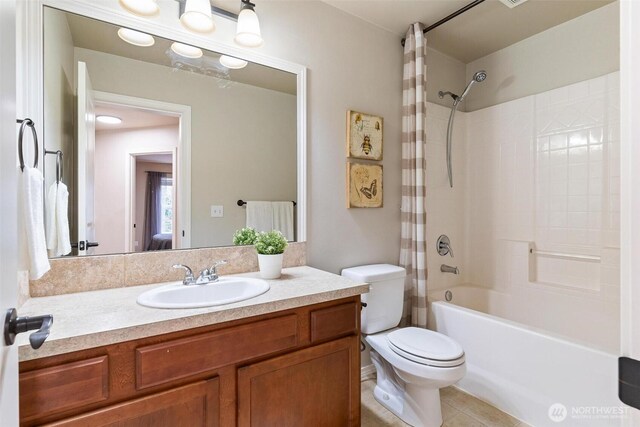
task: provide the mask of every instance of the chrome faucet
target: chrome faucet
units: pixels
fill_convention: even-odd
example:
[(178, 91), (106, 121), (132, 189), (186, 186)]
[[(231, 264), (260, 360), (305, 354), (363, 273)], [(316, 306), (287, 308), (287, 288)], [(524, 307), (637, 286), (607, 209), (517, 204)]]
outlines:
[(171, 267), (176, 268), (181, 268), (185, 270), (185, 276), (182, 282), (184, 286), (195, 285), (203, 285), (215, 282), (219, 280), (219, 276), (217, 273), (217, 267), (221, 265), (227, 264), (227, 261), (222, 260), (214, 263), (211, 268), (206, 268), (202, 270), (196, 279), (191, 268), (185, 265), (180, 264), (176, 264)]
[(185, 265), (180, 264), (176, 264), (171, 267), (176, 268), (181, 268), (185, 270), (185, 277), (184, 277), (182, 282), (184, 286), (192, 285), (196, 283), (196, 281), (195, 277), (191, 268)]
[(219, 276), (217, 272), (217, 267), (229, 263), (225, 260), (216, 261), (216, 262), (208, 269), (202, 270), (198, 279), (197, 282), (201, 281), (203, 282), (199, 284), (204, 284), (219, 281)]
[(453, 267), (448, 265), (442, 264), (440, 270), (441, 272), (446, 273), (459, 274), (459, 270), (458, 267)]

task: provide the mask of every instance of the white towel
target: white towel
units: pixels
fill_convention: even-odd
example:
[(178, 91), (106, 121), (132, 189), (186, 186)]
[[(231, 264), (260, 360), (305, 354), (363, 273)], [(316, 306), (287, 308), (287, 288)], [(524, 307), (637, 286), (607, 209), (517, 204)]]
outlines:
[(273, 230), (273, 213), (272, 202), (256, 201), (247, 201), (246, 216), (246, 226), (254, 229), (259, 232)]
[(22, 226), (21, 237), (27, 250), (23, 253), (22, 266), (29, 270), (29, 276), (31, 280), (36, 280), (43, 276), (50, 268), (47, 252), (45, 236), (43, 196), (43, 177), (39, 169), (26, 166), (20, 174), (20, 213)]
[(293, 202), (281, 201), (283, 202), (272, 202), (273, 220), (273, 229), (281, 232), (288, 241), (294, 241), (294, 215)]
[(56, 217), (56, 222), (58, 230), (58, 245), (59, 257), (70, 253), (72, 249), (71, 247), (69, 225), (68, 214), (68, 206), (69, 192), (67, 187), (64, 183), (60, 182), (58, 186), (56, 209), (57, 210)]
[(46, 237), (47, 247), (50, 256), (55, 257), (66, 255), (71, 252), (68, 218), (68, 197), (69, 195), (67, 187), (64, 183), (61, 182), (52, 184), (48, 191), (46, 211)]
[(57, 237), (56, 216), (57, 186), (54, 182), (50, 187), (48, 191), (45, 206), (45, 229), (47, 249), (49, 250), (50, 256), (55, 256), (55, 249), (57, 245)]

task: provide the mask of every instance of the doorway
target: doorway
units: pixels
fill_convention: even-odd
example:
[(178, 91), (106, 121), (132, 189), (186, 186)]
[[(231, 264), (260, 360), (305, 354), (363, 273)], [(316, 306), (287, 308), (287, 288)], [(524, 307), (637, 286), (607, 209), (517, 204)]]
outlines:
[(176, 150), (164, 152), (144, 153), (131, 153), (130, 166), (130, 182), (129, 195), (131, 208), (126, 214), (130, 216), (128, 222), (133, 225), (125, 252), (139, 252), (171, 249), (176, 247), (178, 238), (175, 209), (179, 185), (176, 173)]
[[(190, 177), (189, 173), (190, 143), (190, 107), (151, 100), (95, 91), (96, 107), (96, 150), (95, 193), (96, 231), (100, 244), (95, 254), (138, 252), (149, 250), (188, 248), (190, 224)], [(150, 183), (149, 178), (156, 178), (150, 188), (152, 198), (147, 199), (146, 192)], [(100, 122), (101, 115), (108, 118), (106, 122)]]

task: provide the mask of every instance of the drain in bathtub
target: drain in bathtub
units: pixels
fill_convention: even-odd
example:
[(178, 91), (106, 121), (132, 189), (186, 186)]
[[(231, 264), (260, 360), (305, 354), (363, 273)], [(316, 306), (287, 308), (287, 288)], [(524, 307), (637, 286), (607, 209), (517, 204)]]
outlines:
[(448, 303), (449, 302), (452, 300), (453, 296), (451, 291), (447, 290), (445, 293), (445, 299)]

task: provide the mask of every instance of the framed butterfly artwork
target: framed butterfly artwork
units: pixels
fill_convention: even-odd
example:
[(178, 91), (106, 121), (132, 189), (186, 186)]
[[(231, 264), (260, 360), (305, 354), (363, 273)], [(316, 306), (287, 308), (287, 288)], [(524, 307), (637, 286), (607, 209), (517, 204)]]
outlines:
[(383, 166), (378, 164), (349, 163), (347, 165), (347, 208), (379, 208), (383, 206)]
[(374, 160), (382, 160), (383, 156), (383, 118), (379, 116), (349, 110), (347, 113), (347, 157)]

